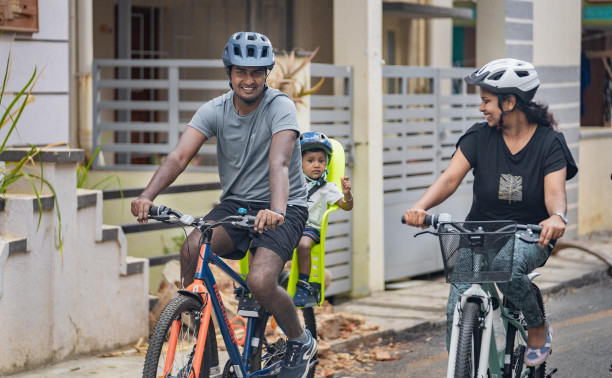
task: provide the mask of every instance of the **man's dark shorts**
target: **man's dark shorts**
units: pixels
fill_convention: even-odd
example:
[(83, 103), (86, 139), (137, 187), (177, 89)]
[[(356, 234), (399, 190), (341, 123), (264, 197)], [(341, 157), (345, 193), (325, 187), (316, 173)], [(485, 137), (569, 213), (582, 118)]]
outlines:
[[(222, 226), (227, 232), (234, 243), (237, 251), (222, 256), (223, 258), (234, 259), (240, 259), (245, 256), (249, 248), (253, 254), (258, 247), (263, 247), (271, 250), (278, 254), (285, 263), (292, 258), (294, 249), (296, 248), (302, 235), (308, 215), (308, 211), (306, 207), (288, 205), (286, 211), (284, 222), (279, 228), (266, 230), (261, 234), (255, 234), (227, 225)], [(226, 216), (237, 215), (239, 208), (246, 208), (248, 214), (256, 216), (259, 211), (263, 209), (269, 209), (269, 204), (264, 203), (242, 202), (234, 200), (224, 200), (207, 214), (204, 218), (206, 220), (219, 220)]]

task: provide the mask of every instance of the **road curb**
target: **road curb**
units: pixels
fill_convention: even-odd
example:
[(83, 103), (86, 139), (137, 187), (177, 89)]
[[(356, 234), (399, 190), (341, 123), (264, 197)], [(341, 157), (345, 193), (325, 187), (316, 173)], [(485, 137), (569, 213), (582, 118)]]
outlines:
[[(377, 345), (392, 342), (413, 340), (425, 335), (429, 334), (433, 331), (439, 331), (446, 327), (446, 319), (439, 319), (435, 321), (424, 320), (420, 323), (403, 328), (383, 329), (371, 332), (361, 335), (354, 335), (346, 339), (339, 339), (329, 341), (330, 350), (335, 353), (344, 353), (353, 351), (365, 345)], [(608, 267), (602, 267), (602, 268), (589, 272), (580, 277), (566, 281), (560, 282), (553, 286), (541, 290), (543, 295), (558, 293), (565, 289), (582, 287), (609, 279), (612, 275), (612, 268)]]
[[(560, 282), (556, 285), (545, 289), (541, 289), (541, 293), (544, 295), (556, 293), (569, 288), (575, 289), (599, 282), (600, 282), (609, 278), (612, 277), (612, 267), (603, 267), (603, 268), (589, 272), (580, 277), (569, 280), (568, 281)], [(537, 284), (537, 277), (534, 282)]]

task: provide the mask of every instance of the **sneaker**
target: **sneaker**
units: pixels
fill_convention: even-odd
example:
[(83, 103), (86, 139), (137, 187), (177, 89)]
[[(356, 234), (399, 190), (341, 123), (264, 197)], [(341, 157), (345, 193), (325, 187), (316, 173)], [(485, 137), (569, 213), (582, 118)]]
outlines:
[(525, 352), (524, 361), (525, 365), (532, 367), (537, 366), (543, 363), (549, 356), (552, 352), (552, 327), (546, 322), (546, 341), (544, 346), (540, 348), (533, 348), (528, 345)]
[(304, 378), (308, 376), (310, 363), (316, 356), (317, 350), (317, 341), (314, 339), (309, 331), (306, 328), (305, 331), (309, 338), (309, 341), (305, 344), (292, 340), (287, 340), (287, 348), (282, 367), (278, 374), (278, 378)]
[(293, 298), (294, 305), (297, 307), (303, 307), (306, 305), (310, 291), (310, 287), (308, 284), (301, 280), (299, 280), (296, 286), (296, 290), (295, 294)]

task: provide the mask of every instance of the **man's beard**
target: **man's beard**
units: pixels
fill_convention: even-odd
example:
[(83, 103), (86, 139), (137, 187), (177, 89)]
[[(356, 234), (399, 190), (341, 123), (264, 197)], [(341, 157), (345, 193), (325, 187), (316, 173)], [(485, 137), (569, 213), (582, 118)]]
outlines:
[(258, 95), (251, 99), (246, 99), (242, 97), (237, 93), (235, 93), (238, 98), (244, 103), (247, 105), (251, 105), (255, 103), (263, 93), (263, 89)]

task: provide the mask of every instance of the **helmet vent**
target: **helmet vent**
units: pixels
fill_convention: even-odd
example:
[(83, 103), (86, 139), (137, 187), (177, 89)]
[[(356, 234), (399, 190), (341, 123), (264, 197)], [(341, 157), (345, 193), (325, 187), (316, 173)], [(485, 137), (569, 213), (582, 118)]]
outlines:
[(262, 51), (261, 57), (264, 58), (262, 57), (267, 57), (268, 53), (268, 49), (267, 47), (263, 47), (262, 50)]
[(241, 38), (241, 34), (239, 32), (235, 37), (236, 40), (239, 40)]
[(529, 73), (526, 71), (515, 71), (516, 75), (520, 77), (524, 77), (529, 76)]
[(256, 40), (256, 39), (255, 35), (248, 35), (247, 38), (249, 40)]
[(251, 47), (248, 47), (247, 50), (247, 57), (254, 57), (255, 55), (255, 48)]
[(498, 80), (504, 75), (505, 71), (501, 71), (489, 77), (488, 79), (494, 81)]
[(263, 36), (260, 36), (261, 40), (265, 42), (266, 40), (267, 39)]
[(240, 47), (235, 45), (234, 48), (234, 55), (238, 56), (242, 56)]

